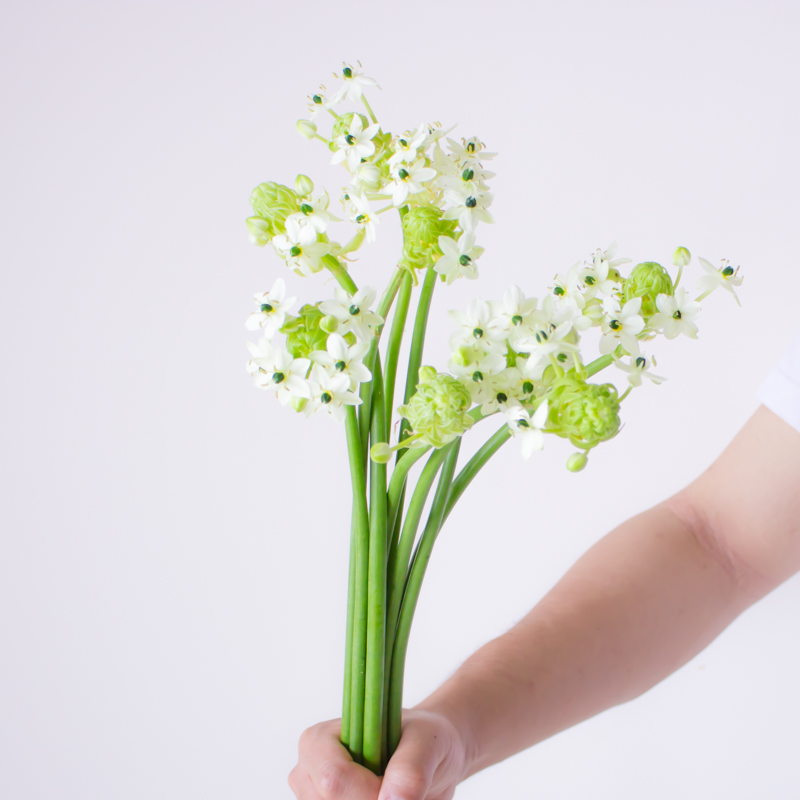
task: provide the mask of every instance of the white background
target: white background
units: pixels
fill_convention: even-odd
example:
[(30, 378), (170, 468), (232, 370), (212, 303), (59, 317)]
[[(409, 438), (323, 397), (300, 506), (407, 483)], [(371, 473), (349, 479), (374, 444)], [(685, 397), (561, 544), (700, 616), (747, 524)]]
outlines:
[[(290, 798), (286, 781), (303, 727), (339, 714), (348, 529), (348, 488), (343, 429), (328, 420), (304, 421), (253, 388), (245, 372), (244, 319), (279, 274), (305, 302), (330, 296), (330, 283), (295, 277), (269, 252), (250, 246), (244, 225), (252, 186), (306, 172), (336, 195), (345, 178), (320, 145), (302, 140), (293, 129), (309, 95), (347, 60), (359, 59), (383, 87), (370, 95), (381, 120), (392, 131), (439, 119), (496, 150), (495, 225), (479, 228), (482, 281), (436, 289), (427, 360), (444, 367), (449, 326), (445, 313), (477, 296), (498, 297), (510, 282), (541, 295), (556, 273), (616, 238), (623, 256), (667, 262), (675, 245), (743, 267), (742, 309), (720, 292), (704, 302), (699, 342), (658, 340), (659, 371), (669, 382), (637, 392), (624, 404), (625, 429), (577, 476), (562, 468), (571, 448), (556, 440), (528, 463), (509, 444), (474, 484), (441, 534), (422, 593), (409, 653), (406, 704), (414, 704), (443, 680), (471, 651), (518, 620), (586, 548), (616, 524), (681, 488), (709, 464), (758, 405), (753, 393), (797, 329), (798, 6), (790, 2), (402, 2), (398, 3), (238, 2), (45, 3), (15, 0), (0, 9), (2, 293), (2, 532), (0, 540), (0, 796), (11, 799)], [(800, 651), (800, 584), (795, 578), (752, 609), (684, 669), (634, 703), (604, 714), (467, 781), (458, 798), (795, 798), (800, 792), (797, 770)], [(381, 286), (397, 256), (398, 229), (386, 214), (379, 243), (365, 249), (353, 272), (359, 283)]]

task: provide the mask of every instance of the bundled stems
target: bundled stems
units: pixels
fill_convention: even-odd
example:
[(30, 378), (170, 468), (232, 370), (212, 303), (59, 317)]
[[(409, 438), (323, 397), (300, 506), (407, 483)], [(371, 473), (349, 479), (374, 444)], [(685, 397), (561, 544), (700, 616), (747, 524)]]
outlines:
[(406, 322), (413, 284), (413, 279), (410, 271), (405, 271), (401, 281), (391, 329), (386, 349), (384, 391), (386, 420), (391, 421), (393, 409), (394, 392), (398, 359)]

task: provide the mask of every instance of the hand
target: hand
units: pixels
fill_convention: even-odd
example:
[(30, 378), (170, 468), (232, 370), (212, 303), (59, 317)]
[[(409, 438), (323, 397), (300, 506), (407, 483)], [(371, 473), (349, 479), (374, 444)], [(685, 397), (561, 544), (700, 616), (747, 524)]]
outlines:
[(354, 763), (348, 751), (339, 741), (341, 723), (339, 719), (320, 723), (304, 731), (300, 739), (298, 763), (289, 775), (289, 785), (299, 800), (451, 800), (458, 783), (466, 777), (467, 761), (465, 746), (454, 725), (444, 716), (435, 712), (412, 709), (403, 712), (402, 734), (398, 748), (388, 765), (384, 777), (380, 778), (364, 767)]

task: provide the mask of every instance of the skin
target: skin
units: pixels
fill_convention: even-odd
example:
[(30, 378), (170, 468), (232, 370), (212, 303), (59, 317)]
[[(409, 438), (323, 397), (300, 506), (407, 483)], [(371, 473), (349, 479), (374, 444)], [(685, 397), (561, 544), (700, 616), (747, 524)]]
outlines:
[(509, 631), (476, 651), (444, 684), (415, 708), (404, 711), (401, 742), (382, 779), (354, 763), (339, 742), (340, 720), (329, 720), (306, 730), (300, 740), (298, 763), (288, 778), (298, 800), (450, 800), (461, 780), (608, 708), (632, 700), (674, 672), (703, 649), (742, 612), (800, 569), (800, 434), (762, 405), (708, 470), (678, 494), (617, 527), (583, 555), (546, 597)]

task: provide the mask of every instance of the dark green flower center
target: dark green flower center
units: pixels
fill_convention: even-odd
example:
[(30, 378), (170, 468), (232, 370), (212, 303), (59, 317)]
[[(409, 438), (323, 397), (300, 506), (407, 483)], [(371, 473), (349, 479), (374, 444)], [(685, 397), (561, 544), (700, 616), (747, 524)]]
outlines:
[(327, 404), (331, 402), (333, 398), (331, 394), (327, 392), (323, 392), (320, 397), (320, 400), (323, 404)]
[(464, 254), (459, 257), (459, 262), (461, 266), (466, 266), (471, 262), (471, 258), (468, 255)]
[(722, 275), (726, 277), (733, 275), (734, 271), (733, 267), (728, 266), (722, 270)]
[(272, 377), (274, 383), (279, 384), (285, 380), (285, 374), (281, 372), (275, 372)]
[(679, 320), (682, 318), (682, 314), (680, 310), (676, 310), (672, 315), (674, 319)]
[(524, 419), (519, 419), (517, 422), (518, 427), (523, 428), (530, 428), (530, 424)]
[(484, 378), (483, 374), (479, 371), (475, 371), (472, 375), (472, 380), (476, 382), (480, 383)]
[(635, 366), (639, 369), (644, 369), (646, 364), (645, 358), (641, 357), (641, 356), (637, 358), (635, 362)]
[(466, 148), (467, 152), (471, 153), (475, 151), (475, 142), (471, 142), (467, 144)]
[(345, 361), (341, 360), (340, 360), (335, 363), (335, 369), (340, 372), (344, 371), (346, 367), (347, 366)]
[(462, 172), (462, 180), (466, 182), (472, 180), (474, 176), (474, 171), (471, 169), (467, 169)]
[(398, 177), (399, 176), (401, 180), (406, 180), (409, 176), (409, 174), (407, 170), (401, 168), (398, 173)]
[(345, 194), (344, 193), (343, 198), (345, 201), (349, 201), (350, 199), (350, 198), (349, 194)]
[(525, 381), (523, 384), (523, 393), (527, 395), (532, 393), (534, 388), (532, 381)]
[(268, 303), (263, 303), (265, 304), (261, 304), (260, 308), (261, 312), (266, 313), (270, 313), (274, 310), (272, 305)]
[(590, 275), (587, 275), (585, 279), (586, 284), (590, 286), (594, 285), (596, 281), (595, 277)]
[(323, 101), (321, 96), (317, 94), (313, 95), (312, 99), (315, 104), (322, 104)]
[(535, 337), (538, 343), (541, 343), (548, 340), (548, 336), (546, 332), (542, 331), (538, 331), (535, 335)]
[(347, 67), (346, 66), (343, 70), (343, 74), (345, 78), (349, 78), (348, 79), (352, 77), (352, 72), (351, 68)]
[(400, 139), (399, 140), (399, 144), (404, 148), (408, 146), (408, 141), (402, 138)]
[(354, 304), (350, 306), (349, 311), (350, 314), (355, 316), (359, 314), (360, 312), (360, 308), (356, 305)]
[(618, 320), (614, 319), (609, 322), (609, 327), (613, 330), (618, 330), (622, 328), (621, 324)]
[(302, 203), (300, 209), (303, 214), (307, 215), (313, 212), (313, 207), (306, 203)]
[(505, 403), (509, 400), (506, 394), (502, 392), (498, 392), (496, 396), (498, 403)]
[(561, 352), (556, 356), (557, 360), (561, 363), (564, 363), (567, 359), (567, 354), (563, 352)]
[(511, 321), (513, 325), (518, 326), (522, 323), (523, 319), (521, 315), (518, 314), (513, 316)]
[(468, 208), (475, 208), (477, 205), (477, 200), (473, 197), (469, 196), (466, 200), (464, 205)]
[(348, 134), (345, 136), (345, 140), (349, 146), (350, 144), (351, 146), (355, 144), (356, 140), (355, 136), (351, 134)]
[(290, 253), (291, 257), (297, 257), (301, 255), (302, 253), (302, 248), (296, 245), (291, 248)]
[(473, 334), (476, 339), (480, 339), (484, 334), (484, 333), (483, 329), (477, 327), (473, 329)]
[(367, 216), (363, 214), (358, 214), (355, 221), (360, 224), (361, 223), (365, 222), (367, 220)]
[(556, 286), (553, 291), (556, 296), (563, 296), (565, 293), (565, 289), (560, 286)]

